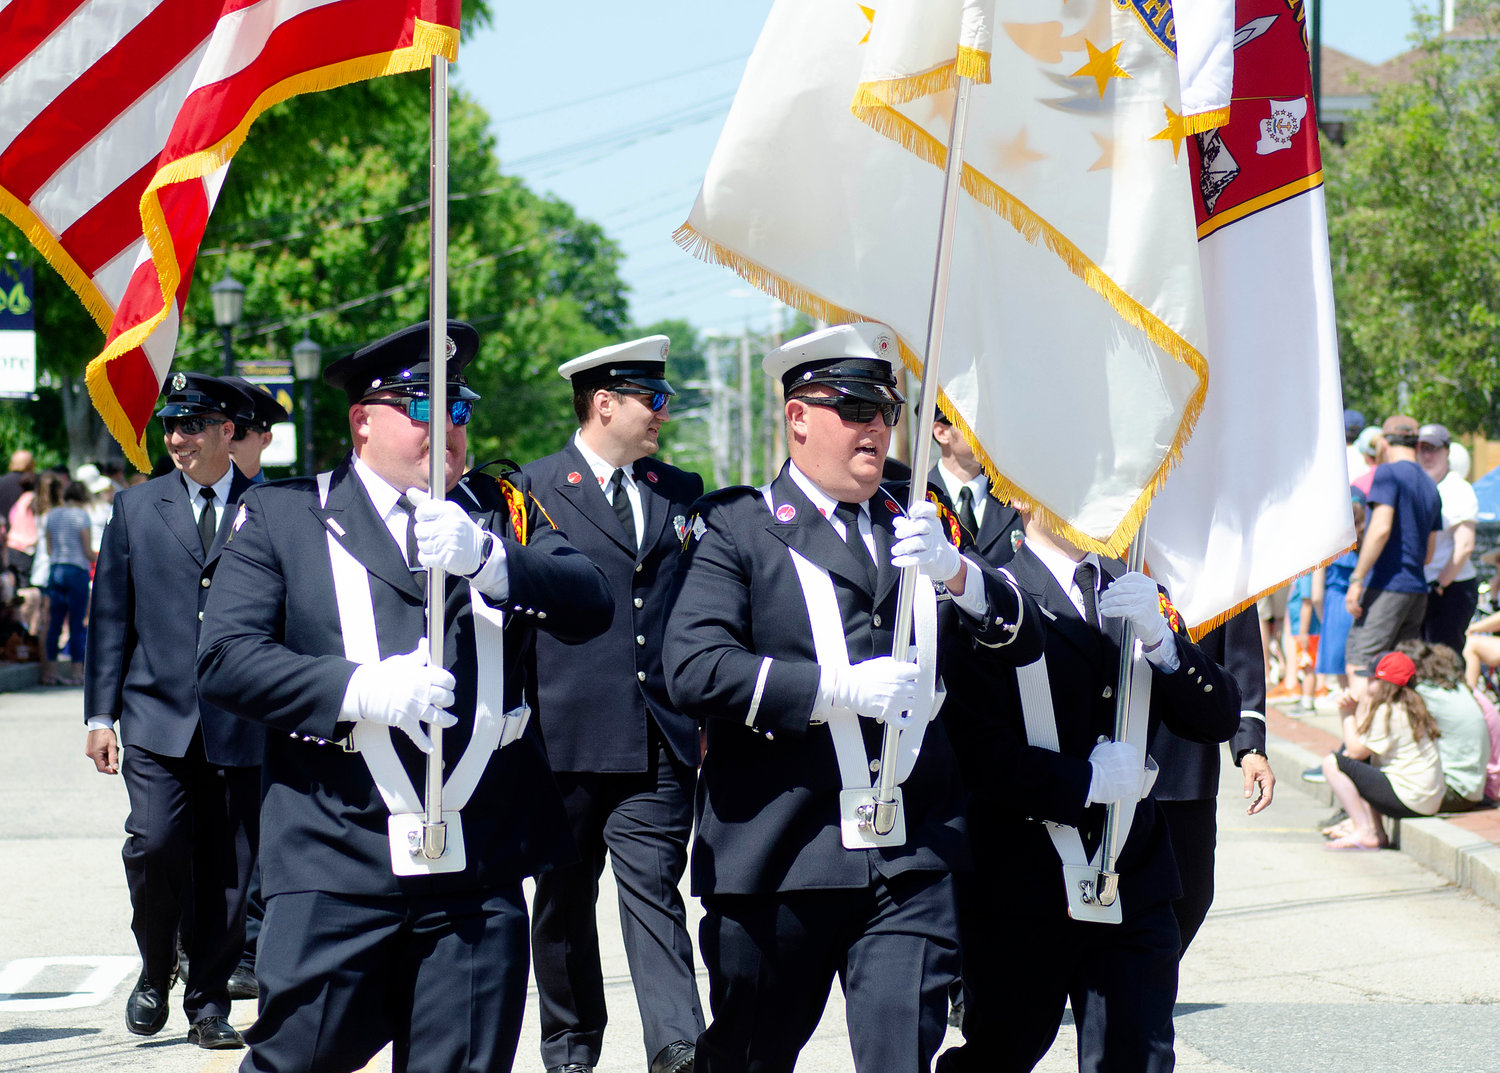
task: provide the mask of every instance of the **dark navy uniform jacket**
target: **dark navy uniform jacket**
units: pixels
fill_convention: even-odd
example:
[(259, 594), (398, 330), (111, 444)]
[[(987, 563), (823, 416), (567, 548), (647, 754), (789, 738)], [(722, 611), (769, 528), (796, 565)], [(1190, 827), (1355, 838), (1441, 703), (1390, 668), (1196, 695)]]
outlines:
[[(398, 878), (391, 873), (387, 833), (388, 811), (361, 756), (337, 745), (353, 726), (336, 719), (355, 665), (345, 658), (326, 535), (331, 532), (368, 571), (381, 657), (411, 652), (426, 632), (421, 588), (347, 460), (334, 471), (326, 509), (319, 506), (315, 481), (304, 478), (261, 485), (249, 492), (217, 574), (206, 614), (198, 662), (202, 693), (229, 711), (267, 727), (260, 853), (265, 895), (312, 890), (359, 895), (473, 890), (510, 882), (572, 859), (574, 851), (561, 804), (534, 725), (516, 742), (494, 752), (463, 814), (467, 868), (462, 873)], [(513, 494), (485, 474), (470, 474), (449, 495), (504, 544), (509, 579), (504, 659), (506, 709), (521, 703), (536, 630), (584, 640), (610, 615), (610, 594), (598, 570), (546, 522), (519, 475), (511, 475)], [(467, 581), (447, 578), (445, 663), (457, 680), (453, 707), (459, 723), (444, 733), (445, 762), (450, 774), (469, 739), (475, 707), (475, 638)], [(392, 730), (392, 740), (420, 795), (424, 784), (425, 757), (400, 730)]]
[[(1208, 657), (1228, 672), (1240, 689), (1242, 714), (1236, 731), (1229, 740), (1230, 752), (1237, 765), (1247, 750), (1265, 751), (1266, 743), (1264, 658), (1257, 613), (1253, 606), (1204, 635), (1197, 644)], [(1212, 800), (1218, 796), (1221, 750), (1217, 744), (1207, 745), (1178, 736), (1164, 723), (1154, 728), (1148, 751), (1162, 769), (1152, 795), (1162, 801)]]
[[(851, 551), (784, 469), (773, 483), (774, 515), (757, 489), (737, 487), (708, 495), (696, 508), (702, 525), (689, 534), (680, 593), (668, 625), (665, 658), (669, 690), (675, 703), (707, 724), (708, 747), (697, 788), (697, 826), (692, 856), (692, 891), (702, 895), (866, 887), (877, 873), (889, 877), (911, 869), (953, 869), (968, 865), (962, 798), (953, 752), (940, 721), (929, 725), (918, 762), (903, 787), (907, 842), (899, 848), (853, 851), (843, 848), (839, 833), (841, 776), (829, 728), (809, 723), (820, 679), (807, 607), (789, 547), (830, 573), (842, 613), (851, 664), (891, 653), (899, 571), (889, 566), (894, 517), (905, 506), (905, 486), (883, 486), (869, 503), (881, 568), (874, 593)], [(988, 613), (977, 622), (945, 602), (939, 612), (943, 647), (978, 646), (979, 661), (1026, 662), (1038, 656), (1041, 636), (1036, 607), (998, 573), (971, 569), (968, 583), (984, 586)], [(867, 755), (878, 758), (883, 726), (861, 717)]]
[(581, 644), (550, 634), (538, 635), (538, 716), (552, 769), (571, 772), (644, 772), (648, 765), (647, 720), (653, 720), (678, 762), (695, 768), (700, 754), (697, 722), (681, 713), (668, 698), (660, 653), (675, 586), (676, 568), (692, 506), (704, 491), (701, 477), (644, 457), (632, 467), (644, 511), (644, 535), (639, 552), (626, 545), (623, 526), (582, 454), (572, 441), (561, 451), (523, 466), (534, 494), (554, 523), (603, 571), (616, 597), (614, 614), (602, 635)]
[[(1024, 544), (1006, 567), (1043, 610), (1048, 677), (1058, 726), (1060, 752), (1028, 745), (1015, 673), (990, 661), (953, 660), (948, 676), (950, 699), (944, 711), (964, 766), (977, 853), (1001, 853), (1014, 863), (1017, 882), (998, 895), (1009, 907), (1050, 914), (1067, 912), (1061, 863), (1041, 820), (1078, 827), (1090, 856), (1101, 836), (1106, 809), (1085, 803), (1092, 773), (1088, 757), (1100, 736), (1112, 737), (1123, 621), (1103, 618), (1104, 632), (1086, 624), (1046, 566)], [(1166, 725), (1183, 738), (1210, 745), (1229, 739), (1240, 723), (1240, 693), (1232, 677), (1187, 637), (1185, 630), (1173, 628), (1179, 665), (1171, 675), (1152, 667), (1150, 728)], [(1152, 797), (1140, 802), (1119, 861), (1121, 901), (1126, 914), (1178, 896), (1178, 878), (1166, 832)], [(1120, 572), (1106, 563), (1104, 586)]]
[(225, 503), (216, 503), (218, 531), (205, 556), (189, 492), (181, 472), (174, 471), (118, 493), (101, 543), (92, 591), (85, 687), (85, 716), (114, 715), (122, 742), (164, 756), (183, 757), (200, 727), (206, 760), (216, 766), (251, 767), (261, 764), (265, 736), (260, 727), (241, 722), (209, 702), (200, 701), (194, 664), (202, 613), (211, 590), (212, 574), (228, 537), (238, 501), (252, 483), (235, 469)]

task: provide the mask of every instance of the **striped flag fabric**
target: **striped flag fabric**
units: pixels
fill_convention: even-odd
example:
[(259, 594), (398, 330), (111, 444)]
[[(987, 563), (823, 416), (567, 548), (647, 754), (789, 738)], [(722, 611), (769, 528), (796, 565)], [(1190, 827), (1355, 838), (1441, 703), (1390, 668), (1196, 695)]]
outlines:
[(939, 379), (943, 407), (972, 445), (1000, 495), (1027, 498), (1048, 525), (1084, 548), (1121, 555), (1192, 432), (1208, 388), (1203, 301), (1171, 5), (1150, 0), (886, 0), (780, 0), (773, 6), (678, 242), (695, 255), (728, 266), (753, 284), (813, 316), (829, 321), (880, 320), (894, 328), (906, 363), (915, 373), (923, 363), (949, 132), (958, 76), (971, 78), (961, 184)]
[(149, 468), (144, 437), (172, 359), (197, 250), (229, 164), (257, 115), (284, 99), (373, 77), (428, 68), (434, 55), (456, 58), (461, 0), (13, 0), (0, 6), (0, 212), (17, 225), (75, 291), (106, 335), (105, 348), (88, 366), (87, 383), (95, 406), (135, 466)]
[(1343, 553), (1354, 541), (1343, 430), (1341, 390), (1321, 163), (1307, 40), (1300, 7), (1281, 0), (1237, 0), (1233, 38), (1233, 93), (1228, 124), (1196, 136), (1189, 145), (1196, 173), (1195, 200), (1212, 373), (1206, 405), (1192, 440), (1152, 507), (1146, 531), (1147, 567), (1166, 585), (1194, 634), (1200, 634), (1267, 593)]

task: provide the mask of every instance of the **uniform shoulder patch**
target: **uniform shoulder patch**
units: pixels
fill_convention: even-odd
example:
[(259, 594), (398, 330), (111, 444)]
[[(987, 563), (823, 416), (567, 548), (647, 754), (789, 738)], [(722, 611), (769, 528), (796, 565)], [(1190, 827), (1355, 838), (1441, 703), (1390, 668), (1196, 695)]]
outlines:
[(1181, 615), (1165, 594), (1159, 592), (1159, 606), (1161, 613), (1174, 633), (1187, 636), (1187, 632)]

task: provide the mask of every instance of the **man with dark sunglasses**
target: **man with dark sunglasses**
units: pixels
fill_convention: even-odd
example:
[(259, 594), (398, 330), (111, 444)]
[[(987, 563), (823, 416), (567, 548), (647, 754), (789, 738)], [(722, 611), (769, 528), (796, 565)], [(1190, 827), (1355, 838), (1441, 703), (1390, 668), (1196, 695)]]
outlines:
[(261, 466), (261, 456), (273, 439), (272, 427), (289, 420), (289, 413), (268, 389), (238, 376), (225, 377), (247, 397), (248, 405), (235, 415), (236, 431), (230, 445), (230, 453), (237, 467), (254, 483), (263, 483), (266, 479)]
[(534, 967), (540, 998), (542, 1063), (549, 1073), (586, 1073), (599, 1062), (607, 1016), (595, 913), (599, 881), (607, 857), (616, 877), (626, 951), (640, 1011), (649, 1073), (684, 1073), (692, 1068), (695, 1041), (704, 1024), (679, 881), (685, 871), (699, 752), (698, 728), (667, 697), (660, 653), (676, 567), (693, 502), (703, 493), (702, 478), (654, 460), (673, 390), (664, 376), (669, 339), (659, 335), (599, 349), (564, 363), (559, 372), (572, 383), (579, 429), (564, 448), (523, 468), (549, 515), (608, 576), (617, 609), (608, 630), (583, 646), (538, 638), (538, 718), (583, 860), (538, 878), (533, 919)]
[[(1040, 653), (1039, 614), (1014, 584), (967, 552), (968, 539), (949, 512), (925, 501), (907, 516), (907, 486), (882, 484), (883, 465), (900, 405), (896, 334), (882, 324), (838, 325), (789, 342), (766, 357), (764, 368), (783, 385), (789, 462), (766, 487), (725, 489), (700, 499), (692, 520), (664, 652), (670, 696), (708, 730), (692, 858), (692, 886), (705, 908), (699, 946), (709, 974), (712, 1023), (697, 1041), (697, 1073), (789, 1072), (821, 1016), (836, 975), (843, 985), (855, 1070), (862, 1073), (929, 1068), (945, 1032), (949, 989), (959, 967), (952, 871), (969, 865), (957, 768), (938, 710), (936, 669), (946, 644), (968, 646), (1010, 667)], [(918, 638), (931, 648), (920, 660), (893, 657), (899, 574), (907, 566), (917, 567)], [(869, 822), (887, 726), (898, 728), (896, 825), (884, 833)]]
[(125, 1006), (128, 1030), (150, 1036), (166, 1024), (179, 926), (192, 969), (183, 994), (190, 1041), (206, 1048), (241, 1048), (240, 1034), (229, 1024), (229, 987), (244, 941), (246, 894), (257, 843), (260, 777), (264, 738), (261, 728), (242, 722), (199, 695), (194, 661), (203, 609), (240, 497), (252, 484), (231, 462), (230, 446), (237, 427), (232, 418), (251, 403), (233, 383), (203, 373), (175, 373), (159, 415), (175, 471), (118, 493), (101, 544), (92, 597), (85, 683), (86, 751), (100, 773), (123, 775), (131, 806), (123, 855), (143, 971)]
[[(268, 907), (257, 962), (261, 1002), (244, 1071), (361, 1069), (389, 1041), (399, 1070), (510, 1070), (521, 1026), (527, 983), (528, 922), (521, 880), (572, 858), (566, 818), (524, 699), (535, 637), (545, 632), (583, 643), (608, 623), (612, 606), (602, 575), (547, 520), (519, 473), (461, 475), (467, 447), (465, 427), (448, 420), (437, 444), (415, 413), (431, 388), (430, 326), (423, 322), (330, 364), (323, 380), (346, 393), (352, 454), (327, 474), (259, 486), (246, 495), (207, 609), (198, 666), (203, 691), (240, 717), (267, 726), (262, 877)], [(418, 831), (434, 726), (443, 727), (445, 853), (433, 864), (407, 837)], [(480, 338), (469, 324), (450, 320), (443, 339), (448, 397), (470, 406), (476, 399), (463, 370), (478, 352)], [(444, 570), (442, 664), (429, 662), (424, 595), (431, 566)], [(429, 450), (445, 450), (448, 487), (429, 495)]]

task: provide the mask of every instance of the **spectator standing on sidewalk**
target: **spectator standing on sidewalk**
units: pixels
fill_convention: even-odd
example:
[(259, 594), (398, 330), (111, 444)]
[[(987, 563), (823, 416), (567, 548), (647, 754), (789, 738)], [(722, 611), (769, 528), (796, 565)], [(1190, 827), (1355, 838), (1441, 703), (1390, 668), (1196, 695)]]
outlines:
[(85, 616), (90, 592), (90, 572), (96, 556), (92, 541), (91, 522), (88, 512), (89, 492), (83, 483), (74, 480), (65, 488), (62, 505), (46, 512), (43, 525), (49, 561), (47, 593), (49, 601), (49, 622), (46, 638), (46, 659), (50, 664), (58, 660), (60, 635), (65, 622), (68, 628), (68, 653), (71, 661), (70, 674), (64, 681), (55, 669), (52, 674), (59, 684), (81, 686), (86, 644)]
[[(1346, 607), (1355, 621), (1345, 650), (1351, 675), (1405, 639), (1420, 635), (1426, 611), (1428, 589), (1423, 567), (1431, 560), (1442, 520), (1438, 487), (1417, 462), (1418, 425), (1413, 418), (1398, 414), (1387, 419), (1382, 426), (1387, 461), (1376, 468), (1368, 496), (1370, 511), (1360, 554), (1346, 592)], [(1355, 677), (1350, 682), (1357, 697), (1363, 694), (1366, 680)]]
[(1465, 633), (1478, 603), (1479, 578), (1471, 557), (1475, 547), (1478, 500), (1469, 482), (1451, 468), (1450, 434), (1442, 424), (1427, 424), (1420, 429), (1417, 442), (1418, 460), (1424, 471), (1436, 483), (1440, 498), (1442, 529), (1437, 535), (1432, 557), (1425, 567), (1425, 576), (1430, 588), (1422, 634), (1426, 641), (1462, 651)]

